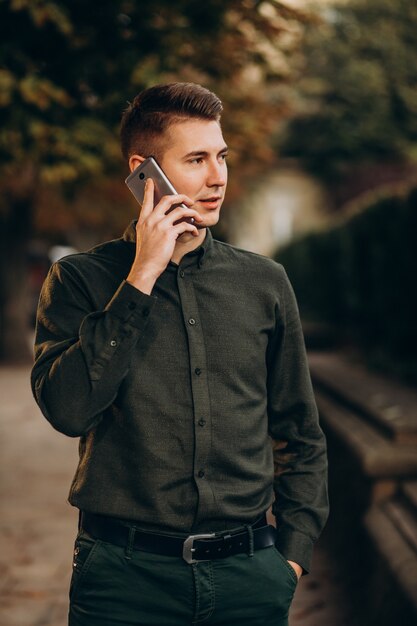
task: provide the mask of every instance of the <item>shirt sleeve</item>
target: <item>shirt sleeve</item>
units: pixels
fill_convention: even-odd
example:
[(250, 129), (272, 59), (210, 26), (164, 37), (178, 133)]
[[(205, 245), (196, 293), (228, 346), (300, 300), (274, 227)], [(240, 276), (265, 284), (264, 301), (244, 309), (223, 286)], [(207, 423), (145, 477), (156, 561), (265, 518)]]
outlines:
[(128, 371), (132, 351), (145, 331), (146, 325), (157, 298), (143, 293), (124, 280), (103, 310), (97, 311), (76, 272), (69, 263), (63, 261), (53, 265), (42, 288), (38, 307), (35, 342), (35, 361), (31, 377), (32, 391), (41, 410), (53, 427), (64, 434), (75, 437), (84, 435), (99, 422), (105, 409), (114, 401), (121, 383)]
[(268, 409), (269, 431), (273, 442), (275, 471), (274, 476), (275, 501), (272, 509), (277, 521), (277, 547), (287, 559), (294, 561), (301, 565), (305, 574), (309, 571), (313, 546), (325, 524), (328, 514), (326, 441), (319, 424), (318, 413), (313, 392), (302, 329), (295, 295), (284, 269), (280, 265), (283, 275), (275, 331), (268, 346), (267, 362), (268, 366)]

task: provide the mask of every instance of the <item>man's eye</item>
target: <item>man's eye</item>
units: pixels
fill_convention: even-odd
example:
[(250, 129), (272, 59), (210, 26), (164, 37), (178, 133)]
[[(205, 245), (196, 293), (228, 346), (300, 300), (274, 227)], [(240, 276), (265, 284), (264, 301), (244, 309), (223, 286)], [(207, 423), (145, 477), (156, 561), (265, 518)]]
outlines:
[(191, 163), (195, 164), (194, 163), (198, 164), (202, 162), (203, 160), (202, 156), (197, 158), (191, 159), (190, 162)]
[(220, 155), (220, 159), (224, 161), (227, 159), (228, 155), (228, 153), (224, 153)]

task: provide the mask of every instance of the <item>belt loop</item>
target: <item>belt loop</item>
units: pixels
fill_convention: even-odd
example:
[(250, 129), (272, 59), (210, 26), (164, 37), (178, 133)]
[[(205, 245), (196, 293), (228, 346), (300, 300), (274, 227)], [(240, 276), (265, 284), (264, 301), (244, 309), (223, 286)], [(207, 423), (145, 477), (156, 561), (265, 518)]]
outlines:
[(129, 527), (129, 532), (127, 545), (125, 551), (125, 557), (130, 560), (132, 558), (132, 554), (134, 545), (134, 540), (136, 529), (134, 526), (130, 526), (132, 527)]
[(245, 523), (245, 527), (248, 533), (249, 545), (248, 557), (253, 557), (254, 555), (254, 538), (253, 529), (251, 525)]

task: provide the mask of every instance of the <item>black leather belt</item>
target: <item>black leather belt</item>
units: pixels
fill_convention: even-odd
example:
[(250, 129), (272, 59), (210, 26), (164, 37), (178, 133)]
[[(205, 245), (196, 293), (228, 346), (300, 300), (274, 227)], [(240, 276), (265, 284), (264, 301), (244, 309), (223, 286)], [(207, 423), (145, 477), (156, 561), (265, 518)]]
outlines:
[(123, 547), (130, 545), (134, 549), (169, 556), (182, 557), (189, 564), (199, 561), (223, 558), (240, 553), (245, 553), (274, 545), (276, 538), (276, 530), (273, 526), (267, 525), (265, 514), (251, 526), (251, 531), (245, 528), (234, 531), (218, 533), (201, 533), (183, 537), (164, 535), (139, 530), (132, 526), (125, 525), (107, 517), (83, 512), (81, 516), (80, 527), (94, 538)]

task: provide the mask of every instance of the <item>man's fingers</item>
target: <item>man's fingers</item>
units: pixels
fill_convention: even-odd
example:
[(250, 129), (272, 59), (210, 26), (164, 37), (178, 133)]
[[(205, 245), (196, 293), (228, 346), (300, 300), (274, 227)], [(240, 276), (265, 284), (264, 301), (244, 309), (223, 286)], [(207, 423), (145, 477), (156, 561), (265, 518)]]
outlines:
[(146, 181), (144, 191), (144, 196), (141, 210), (140, 215), (142, 221), (151, 214), (154, 208), (154, 181), (149, 177)]
[[(185, 217), (190, 224), (192, 218), (194, 223), (199, 223), (203, 222), (203, 219), (197, 211), (193, 209), (182, 206), (176, 207), (166, 213), (158, 213), (155, 208), (152, 215), (147, 218), (147, 224), (152, 227), (157, 226), (163, 229), (170, 228), (178, 222), (183, 221)], [(143, 222), (142, 216), (141, 221)]]
[(204, 220), (195, 209), (190, 208), (185, 205), (192, 205), (193, 201), (187, 196), (183, 194), (168, 195), (163, 197), (155, 207), (154, 204), (154, 183), (152, 179), (147, 179), (144, 192), (144, 197), (140, 214), (140, 222), (148, 221), (151, 216), (151, 223), (156, 223), (169, 217), (169, 223), (172, 224), (182, 218), (187, 217), (194, 218), (194, 221), (199, 222)]
[(175, 205), (179, 205), (183, 204), (187, 206), (193, 205), (193, 201), (187, 196), (183, 194), (176, 194), (172, 195), (163, 196), (159, 202), (155, 207), (155, 214), (162, 216), (167, 213), (171, 211)]
[(174, 224), (179, 220), (186, 217), (189, 218), (194, 218), (194, 221), (202, 223), (203, 219), (198, 212), (194, 209), (189, 208), (181, 206), (180, 207), (176, 207), (167, 213), (166, 218), (169, 219), (169, 223)]
[(190, 232), (193, 234), (198, 236), (198, 230), (194, 225), (190, 224), (187, 222), (181, 222), (181, 223), (174, 226), (173, 225), (173, 230), (177, 233), (177, 237), (184, 233), (185, 232)]

